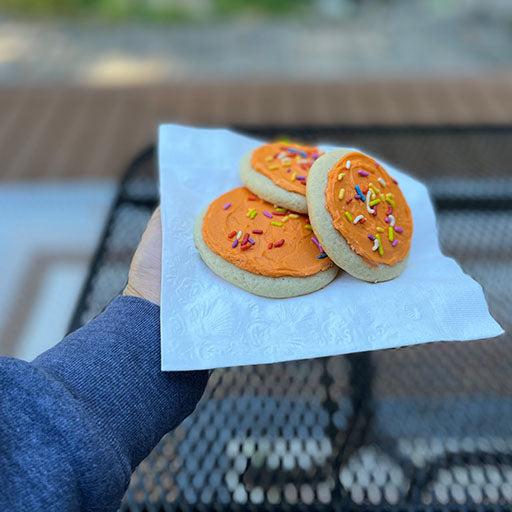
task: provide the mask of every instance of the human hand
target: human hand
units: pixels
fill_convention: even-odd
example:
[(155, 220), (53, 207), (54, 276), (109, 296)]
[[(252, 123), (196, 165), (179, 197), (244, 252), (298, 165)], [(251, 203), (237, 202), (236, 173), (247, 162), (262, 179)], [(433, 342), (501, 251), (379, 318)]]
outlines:
[(161, 278), (162, 229), (161, 225), (160, 206), (158, 206), (148, 223), (132, 260), (130, 267), (128, 282), (123, 294), (143, 298), (160, 306)]

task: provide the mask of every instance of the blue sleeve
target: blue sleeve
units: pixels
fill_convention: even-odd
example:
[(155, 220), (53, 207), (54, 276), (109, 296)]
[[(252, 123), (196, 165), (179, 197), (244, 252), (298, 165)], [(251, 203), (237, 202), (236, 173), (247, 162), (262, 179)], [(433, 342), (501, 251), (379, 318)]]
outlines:
[(10, 358), (0, 357), (0, 510), (21, 510), (42, 511), (54, 510), (117, 511), (133, 470), (149, 453), (163, 435), (174, 428), (193, 411), (206, 386), (209, 372), (160, 372), (160, 346), (159, 307), (142, 299), (124, 296), (116, 298), (102, 314), (30, 363)]

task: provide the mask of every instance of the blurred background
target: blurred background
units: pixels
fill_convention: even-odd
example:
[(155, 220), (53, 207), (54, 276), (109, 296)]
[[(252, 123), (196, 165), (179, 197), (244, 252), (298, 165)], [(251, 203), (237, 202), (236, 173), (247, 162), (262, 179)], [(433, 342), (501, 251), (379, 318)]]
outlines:
[(0, 0), (0, 244), (3, 270), (0, 285), (0, 353), (31, 358), (63, 336), (122, 171), (134, 155), (156, 139), (157, 124), (166, 121), (201, 125), (274, 126), (320, 125), (508, 124), (512, 117), (512, 2), (506, 0), (204, 0)]
[[(260, 137), (290, 135), (362, 148), (402, 168), (427, 184), (436, 207), (441, 249), (483, 285), (492, 313), (510, 333), (512, 242), (510, 238), (512, 185), (512, 0), (0, 0), (0, 354), (31, 359), (60, 340), (70, 325), (77, 327), (96, 315), (123, 286), (131, 256), (158, 197), (153, 150), (159, 122), (232, 126)], [(310, 505), (317, 511), (342, 503), (342, 510), (462, 510), (509, 511), (512, 498), (512, 337), (506, 335), (498, 339), (463, 343), (436, 343), (413, 348), (282, 364), (215, 370), (197, 412), (161, 443), (134, 473), (122, 510), (171, 510), (180, 502), (185, 510), (207, 510), (249, 505)]]

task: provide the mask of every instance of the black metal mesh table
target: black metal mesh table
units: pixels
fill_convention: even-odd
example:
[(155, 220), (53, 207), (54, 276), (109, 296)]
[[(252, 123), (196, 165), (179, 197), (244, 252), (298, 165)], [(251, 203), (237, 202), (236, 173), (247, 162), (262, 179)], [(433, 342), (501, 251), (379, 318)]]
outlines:
[[(121, 510), (389, 510), (462, 510), (473, 511), (509, 510), (512, 499), (512, 337), (508, 333), (496, 340), (438, 344), (270, 365), (215, 370), (196, 412), (162, 441), (134, 473)], [(328, 127), (314, 128), (244, 129), (246, 133), (266, 138), (285, 135), (306, 141), (328, 141), (342, 145), (355, 146), (386, 159), (428, 183), (436, 207), (441, 248), (483, 285), (493, 315), (509, 331), (512, 324), (512, 127), (424, 127), (376, 128)], [(124, 177), (71, 324), (73, 330), (97, 315), (124, 286), (130, 260), (141, 234), (158, 199), (155, 154), (152, 147), (135, 159)], [(410, 316), (419, 314), (411, 307)]]

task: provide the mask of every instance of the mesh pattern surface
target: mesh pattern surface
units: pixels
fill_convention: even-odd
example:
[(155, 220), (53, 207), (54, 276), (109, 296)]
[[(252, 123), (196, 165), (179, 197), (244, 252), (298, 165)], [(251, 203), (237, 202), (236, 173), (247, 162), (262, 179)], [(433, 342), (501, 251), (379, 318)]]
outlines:
[[(121, 510), (334, 510), (509, 510), (512, 497), (512, 337), (508, 334), (494, 340), (459, 343), (436, 343), (407, 348), (270, 365), (215, 370), (196, 412), (172, 433), (167, 435), (134, 473)], [(423, 180), (430, 188), (437, 209), (439, 234), (443, 251), (457, 260), (464, 270), (483, 285), (493, 315), (509, 332), (512, 322), (512, 238), (507, 236), (512, 226), (512, 128), (329, 128), (255, 129), (248, 132), (266, 139), (284, 134), (306, 141), (322, 140), (360, 148), (389, 161)], [(125, 284), (130, 259), (158, 198), (154, 152), (151, 148), (134, 161), (124, 178), (72, 322), (73, 330), (98, 314)]]

